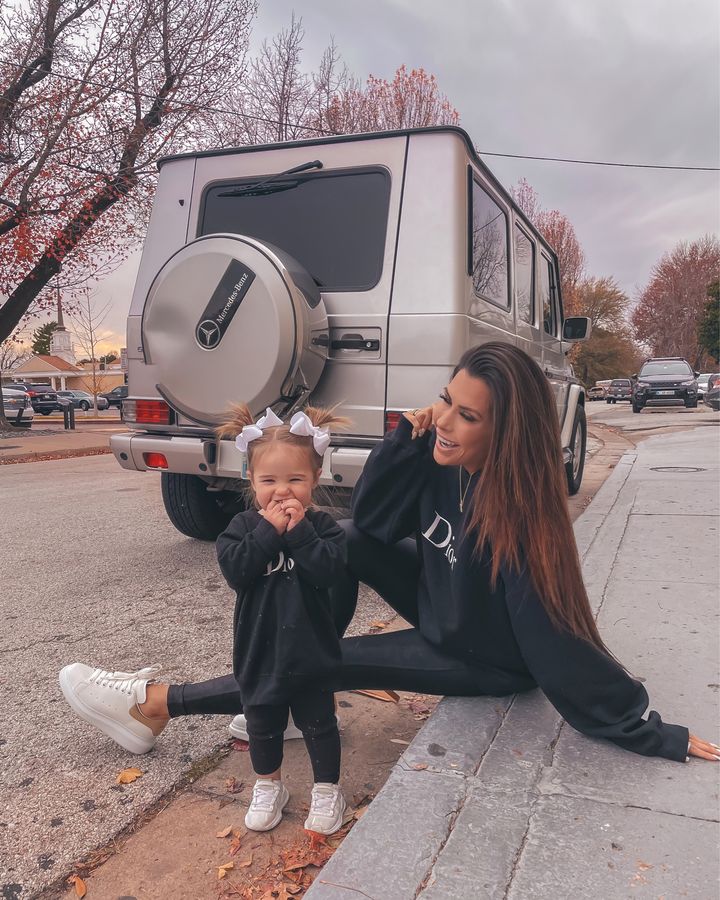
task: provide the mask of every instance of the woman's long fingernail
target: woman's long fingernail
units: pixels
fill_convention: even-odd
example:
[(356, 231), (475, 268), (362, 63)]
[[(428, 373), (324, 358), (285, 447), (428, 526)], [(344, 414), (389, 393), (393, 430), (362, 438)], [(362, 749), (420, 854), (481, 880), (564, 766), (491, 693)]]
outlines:
[(712, 757), (716, 760), (720, 761), (720, 755), (715, 755)]

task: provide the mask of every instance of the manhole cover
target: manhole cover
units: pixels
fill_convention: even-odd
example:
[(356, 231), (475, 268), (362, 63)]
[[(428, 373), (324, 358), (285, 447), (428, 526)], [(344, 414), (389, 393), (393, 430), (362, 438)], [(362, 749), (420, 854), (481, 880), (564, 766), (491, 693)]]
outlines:
[(661, 472), (680, 473), (699, 472), (706, 471), (706, 469), (697, 467), (669, 466), (667, 467), (651, 467), (651, 471)]

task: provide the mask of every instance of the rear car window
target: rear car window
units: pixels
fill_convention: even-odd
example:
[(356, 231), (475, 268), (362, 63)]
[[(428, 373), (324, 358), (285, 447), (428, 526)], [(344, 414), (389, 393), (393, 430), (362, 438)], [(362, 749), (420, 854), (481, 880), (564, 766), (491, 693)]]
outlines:
[(630, 385), (629, 379), (617, 379), (612, 381), (611, 386), (621, 387)]
[(639, 374), (640, 376), (671, 375), (693, 377), (693, 373), (689, 365), (683, 361), (653, 361), (645, 364), (642, 368)]
[(296, 259), (324, 290), (368, 290), (380, 280), (384, 255), (390, 194), (390, 176), (385, 170), (361, 170), (344, 173), (322, 173), (278, 180), (247, 194), (222, 197), (223, 193), (255, 184), (261, 177), (212, 185), (205, 193), (200, 219), (199, 235), (225, 232), (246, 235), (282, 249)]

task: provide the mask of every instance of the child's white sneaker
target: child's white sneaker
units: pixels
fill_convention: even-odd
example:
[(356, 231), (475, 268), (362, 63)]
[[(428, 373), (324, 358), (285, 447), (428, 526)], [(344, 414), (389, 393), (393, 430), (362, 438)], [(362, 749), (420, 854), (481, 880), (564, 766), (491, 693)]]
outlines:
[(146, 686), (160, 670), (160, 666), (151, 666), (132, 673), (107, 671), (80, 663), (74, 663), (63, 668), (59, 675), (60, 688), (72, 709), (83, 719), (117, 742), (125, 749), (134, 754), (145, 754), (156, 744), (157, 736), (167, 724), (167, 719), (148, 718), (141, 713), (138, 706), (146, 701)]
[(312, 791), (310, 812), (304, 824), (304, 829), (327, 835), (333, 834), (341, 827), (346, 808), (346, 804), (337, 784), (325, 783), (315, 783)]
[(267, 831), (272, 829), (281, 821), (283, 810), (289, 800), (289, 792), (280, 780), (259, 778), (253, 788), (252, 801), (245, 817), (245, 824), (248, 829), (255, 831)]
[[(230, 733), (234, 738), (246, 741), (250, 740), (249, 739), (245, 714), (240, 714), (235, 716), (228, 727)], [(304, 737), (302, 733), (294, 723), (292, 716), (289, 716), (288, 725), (284, 733), (284, 739), (285, 741)]]

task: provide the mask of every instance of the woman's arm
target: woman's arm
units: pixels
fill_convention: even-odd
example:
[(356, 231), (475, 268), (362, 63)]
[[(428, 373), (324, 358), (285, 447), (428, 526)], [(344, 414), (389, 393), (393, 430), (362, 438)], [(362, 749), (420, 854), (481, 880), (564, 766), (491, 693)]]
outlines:
[(228, 584), (236, 590), (245, 588), (265, 572), (269, 563), (277, 557), (283, 546), (283, 538), (267, 520), (262, 519), (252, 530), (248, 530), (248, 521), (241, 514), (233, 518), (228, 527), (217, 539), (216, 550), (220, 568)]
[(404, 415), (395, 430), (386, 435), (381, 444), (372, 450), (353, 493), (352, 504), (352, 517), (356, 526), (364, 532), (387, 544), (392, 544), (413, 533), (418, 526), (419, 512), (419, 498), (434, 463), (430, 446), (431, 433), (428, 429), (413, 439), (414, 425)]
[(320, 588), (330, 588), (343, 573), (346, 560), (346, 545), (344, 532), (328, 514), (315, 512), (312, 523), (306, 515), (284, 534), (284, 538), (299, 575), (305, 581)]
[(643, 718), (649, 703), (647, 692), (641, 683), (630, 676), (614, 659), (584, 640), (556, 628), (549, 619), (525, 569), (521, 574), (502, 570), (507, 605), (514, 633), (527, 667), (550, 701), (569, 724), (586, 735), (605, 738), (630, 751), (649, 756), (657, 756), (684, 762), (688, 754), (689, 731), (683, 726), (664, 723), (657, 712), (650, 710), (647, 719)]

